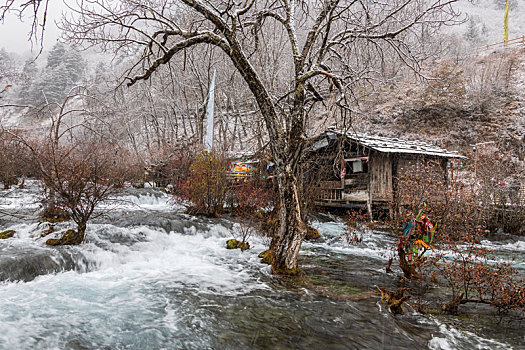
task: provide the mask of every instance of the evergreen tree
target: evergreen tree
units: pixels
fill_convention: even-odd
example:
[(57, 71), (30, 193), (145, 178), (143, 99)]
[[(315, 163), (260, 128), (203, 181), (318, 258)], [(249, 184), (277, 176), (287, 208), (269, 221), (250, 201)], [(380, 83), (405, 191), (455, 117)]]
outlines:
[[(506, 1), (504, 0), (494, 0), (494, 2), (496, 6), (496, 8), (500, 10), (504, 10), (506, 7)], [(509, 11), (515, 10), (517, 8), (518, 4), (519, 3), (515, 0), (510, 0), (509, 3)]]
[(22, 79), (17, 90), (18, 94), (18, 100), (23, 103), (31, 103), (40, 97), (33, 95), (39, 91), (33, 90), (33, 85), (38, 76), (39, 72), (37, 65), (33, 59), (28, 59), (24, 64), (22, 72)]
[(41, 74), (39, 79), (34, 86), (39, 93), (40, 91), (40, 95), (37, 100), (37, 104), (45, 102), (54, 102), (61, 103), (67, 95), (67, 84), (64, 76), (60, 67), (49, 69), (44, 69)]
[(79, 51), (72, 49), (68, 49), (62, 63), (59, 67), (63, 72), (67, 87), (69, 89), (73, 88), (73, 87), (82, 83), (84, 78), (84, 67), (85, 63)]
[(67, 96), (72, 88), (83, 83), (84, 75), (84, 60), (79, 52), (66, 46), (62, 43), (58, 43), (53, 46), (48, 56), (46, 65), (41, 72), (36, 80), (28, 90), (27, 97), (31, 103), (36, 104), (47, 102), (52, 102), (61, 103)]
[(61, 65), (68, 52), (67, 48), (64, 43), (58, 42), (53, 46), (53, 47), (49, 53), (47, 59), (46, 69), (55, 69)]
[(6, 79), (10, 79), (14, 72), (14, 62), (11, 56), (6, 50), (5, 48), (0, 48), (0, 83), (4, 83)]
[(94, 72), (92, 78), (92, 84), (100, 88), (100, 85), (107, 83), (107, 79), (108, 65), (101, 61), (99, 62), (98, 62), (94, 70)]
[(19, 78), (19, 70), (16, 64), (16, 60), (5, 48), (1, 48), (0, 51), (0, 98), (4, 98), (9, 95), (12, 95), (13, 88), (11, 87), (16, 85)]
[(468, 23), (467, 31), (465, 32), (464, 36), (466, 40), (473, 44), (478, 45), (479, 45), (481, 40), (478, 18), (474, 17), (470, 17)]
[(484, 22), (482, 25), (481, 34), (484, 42), (486, 42), (486, 39), (489, 34), (489, 30), (486, 24)]
[(109, 74), (110, 69), (105, 62), (99, 61), (95, 67), (90, 77), (89, 85), (89, 89), (93, 94), (98, 95), (104, 95), (111, 92), (115, 88), (111, 84), (112, 78), (110, 72)]

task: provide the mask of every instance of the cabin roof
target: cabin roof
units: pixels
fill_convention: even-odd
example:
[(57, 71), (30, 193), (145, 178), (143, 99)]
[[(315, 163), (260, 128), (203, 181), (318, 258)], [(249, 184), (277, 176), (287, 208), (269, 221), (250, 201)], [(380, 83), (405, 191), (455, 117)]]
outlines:
[[(385, 153), (418, 154), (441, 157), (448, 158), (453, 158), (468, 159), (456, 151), (449, 151), (422, 141), (412, 141), (367, 134), (351, 131), (346, 133), (346, 137), (365, 147), (380, 152)], [(337, 137), (343, 135), (343, 131), (331, 128), (329, 128), (323, 133), (330, 138), (331, 135)]]
[(257, 154), (257, 152), (250, 150), (243, 150), (239, 151), (230, 151), (226, 153), (226, 157), (231, 160), (249, 160), (254, 158)]

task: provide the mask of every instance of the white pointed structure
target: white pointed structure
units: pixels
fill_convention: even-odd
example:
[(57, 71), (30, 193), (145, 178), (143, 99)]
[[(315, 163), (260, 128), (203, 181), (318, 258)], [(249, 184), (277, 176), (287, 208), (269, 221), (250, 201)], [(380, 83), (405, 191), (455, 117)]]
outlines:
[(206, 128), (205, 143), (204, 141), (206, 151), (211, 152), (213, 148), (213, 141), (214, 119), (214, 96), (215, 86), (216, 70), (214, 70), (211, 81), (208, 94), (207, 110), (206, 115)]

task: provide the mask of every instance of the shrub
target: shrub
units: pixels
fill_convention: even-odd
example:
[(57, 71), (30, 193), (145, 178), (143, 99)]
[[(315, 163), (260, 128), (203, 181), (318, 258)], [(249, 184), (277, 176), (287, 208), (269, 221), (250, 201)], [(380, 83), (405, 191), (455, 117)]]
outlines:
[(216, 216), (223, 211), (225, 201), (228, 188), (228, 183), (226, 175), (227, 167), (227, 163), (225, 159), (217, 153), (204, 151), (198, 155), (190, 167), (190, 174), (184, 185), (187, 197), (193, 204), (192, 211), (196, 213), (211, 216)]
[[(452, 299), (443, 306), (444, 311), (457, 313), (459, 305), (469, 303), (487, 304), (493, 307), (500, 313), (512, 310), (525, 315), (525, 281), (509, 263), (492, 261), (493, 252), (479, 245), (480, 239), (488, 232), (487, 224), (499, 210), (497, 194), (491, 184), (493, 179), (484, 182), (483, 172), (497, 176), (496, 172), (486, 162), (482, 173), (475, 179), (474, 184), (467, 184), (465, 180), (473, 174), (462, 174), (463, 182), (456, 179), (444, 181), (444, 172), (427, 170), (438, 168), (429, 166), (423, 167), (414, 166), (405, 170), (404, 174), (398, 179), (399, 195), (396, 200), (399, 207), (407, 211), (407, 216), (398, 216), (399, 222), (415, 217), (423, 202), (427, 202), (426, 212), (437, 227), (432, 245), (436, 249), (431, 259), (422, 256), (428, 249), (422, 247), (418, 252), (418, 256), (411, 261), (406, 259), (403, 248), (398, 247), (400, 265), (406, 277), (430, 277), (430, 272), (436, 272), (436, 266), (452, 291)], [(406, 242), (406, 237), (400, 235), (400, 243), (410, 245), (414, 242)], [(422, 286), (423, 281), (417, 281)]]
[(28, 150), (13, 135), (18, 135), (17, 131), (12, 131), (9, 133), (0, 131), (0, 180), (3, 184), (5, 189), (9, 188), (12, 185), (17, 184), (19, 177), (24, 176), (31, 175), (32, 169), (34, 164), (30, 162), (30, 156)]
[(255, 179), (250, 179), (247, 181), (233, 184), (230, 189), (232, 201), (232, 213), (236, 216), (245, 217), (251, 215), (257, 211), (257, 209), (273, 206), (271, 189), (266, 184)]

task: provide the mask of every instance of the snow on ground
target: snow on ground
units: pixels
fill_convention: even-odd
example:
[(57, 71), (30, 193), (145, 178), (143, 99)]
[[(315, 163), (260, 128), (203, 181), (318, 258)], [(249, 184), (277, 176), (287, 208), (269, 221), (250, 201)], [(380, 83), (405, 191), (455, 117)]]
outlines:
[[(476, 22), (479, 23), (480, 35), (480, 45), (495, 43), (503, 41), (504, 27), (504, 22), (505, 0), (472, 0), (474, 1), (461, 0), (453, 6), (462, 13), (467, 15)], [(509, 13), (509, 39), (520, 37), (525, 35), (525, 21), (522, 20), (525, 18), (525, 1), (511, 0), (511, 7)], [(457, 26), (451, 27), (450, 31), (462, 35), (468, 30), (469, 23), (467, 22)], [(485, 30), (481, 30), (483, 26), (485, 26)]]

